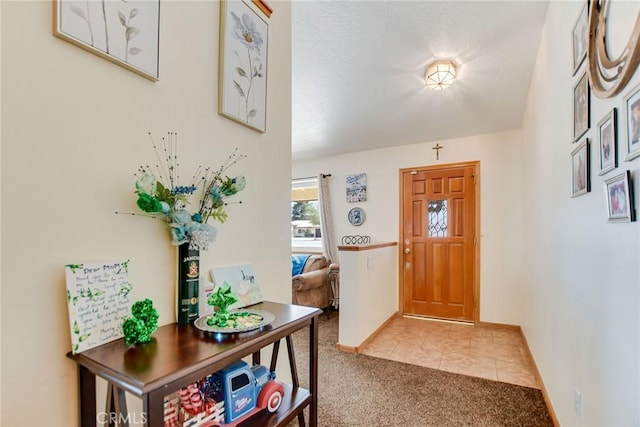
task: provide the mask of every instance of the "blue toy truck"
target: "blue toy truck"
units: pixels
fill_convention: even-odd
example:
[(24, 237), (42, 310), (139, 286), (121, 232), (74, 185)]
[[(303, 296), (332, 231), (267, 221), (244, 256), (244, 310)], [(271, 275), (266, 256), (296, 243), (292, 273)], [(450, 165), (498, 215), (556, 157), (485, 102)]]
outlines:
[(226, 367), (212, 375), (206, 380), (207, 393), (217, 402), (224, 401), (224, 423), (216, 422), (207, 422), (203, 427), (224, 427), (236, 426), (258, 412), (264, 409), (271, 413), (276, 412), (280, 406), (284, 393), (283, 385), (275, 379), (275, 372), (271, 372), (268, 368), (262, 365), (257, 365), (250, 367), (245, 361), (238, 361)]

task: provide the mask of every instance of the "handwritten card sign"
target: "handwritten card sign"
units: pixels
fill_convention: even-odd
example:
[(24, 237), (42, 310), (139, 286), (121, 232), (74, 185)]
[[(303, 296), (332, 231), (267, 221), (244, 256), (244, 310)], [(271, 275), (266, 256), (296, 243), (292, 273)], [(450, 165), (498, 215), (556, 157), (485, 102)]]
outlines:
[(65, 266), (67, 293), (72, 349), (74, 354), (119, 338), (123, 336), (121, 326), (123, 319), (130, 316), (132, 303), (131, 294), (132, 286), (128, 280), (128, 260), (122, 262), (79, 264), (70, 264)]

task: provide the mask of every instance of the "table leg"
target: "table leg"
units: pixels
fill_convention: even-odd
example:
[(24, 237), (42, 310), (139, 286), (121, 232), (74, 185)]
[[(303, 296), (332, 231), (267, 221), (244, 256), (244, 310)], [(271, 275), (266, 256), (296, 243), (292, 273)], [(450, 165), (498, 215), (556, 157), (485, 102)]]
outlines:
[(317, 427), (317, 422), (318, 386), (317, 382), (318, 372), (318, 316), (311, 318), (311, 323), (309, 327), (309, 347), (310, 345), (309, 354), (309, 384), (311, 396), (311, 401), (309, 409), (309, 423), (310, 427)]
[(80, 426), (87, 426), (96, 425), (96, 400), (95, 375), (82, 365), (78, 365), (79, 369), (80, 419)]
[[(294, 350), (293, 343), (291, 335), (286, 336), (286, 341), (289, 359), (289, 362), (292, 380), (292, 384), (295, 390), (299, 387), (299, 378), (298, 376)], [(304, 413), (300, 412), (298, 415), (298, 421), (299, 427), (305, 427)]]
[(260, 350), (257, 351), (252, 354), (252, 359), (253, 365), (257, 365), (260, 364), (261, 360), (260, 354)]
[(159, 389), (142, 396), (143, 406), (144, 425), (148, 427), (163, 427), (164, 423), (164, 393), (163, 389)]
[(270, 367), (270, 371), (273, 372), (276, 370), (277, 361), (278, 355), (279, 350), (280, 340), (279, 340), (273, 343), (273, 345), (271, 358)]

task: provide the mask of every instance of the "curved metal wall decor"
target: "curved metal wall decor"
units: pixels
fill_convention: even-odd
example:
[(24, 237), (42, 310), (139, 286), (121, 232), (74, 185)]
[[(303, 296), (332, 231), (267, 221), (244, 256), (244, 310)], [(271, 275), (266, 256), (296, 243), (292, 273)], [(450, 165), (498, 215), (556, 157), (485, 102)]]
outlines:
[(362, 235), (346, 235), (342, 237), (342, 244), (345, 245), (359, 245), (368, 244), (372, 241), (371, 240), (370, 236)]
[(631, 35), (624, 49), (618, 58), (611, 59), (605, 43), (607, 28), (607, 18), (610, 0), (594, 0), (590, 2), (589, 15), (589, 22), (588, 69), (589, 77), (594, 94), (600, 98), (610, 98), (620, 93), (625, 87), (633, 75), (640, 62), (640, 45), (638, 41), (640, 34), (640, 12), (637, 18)]

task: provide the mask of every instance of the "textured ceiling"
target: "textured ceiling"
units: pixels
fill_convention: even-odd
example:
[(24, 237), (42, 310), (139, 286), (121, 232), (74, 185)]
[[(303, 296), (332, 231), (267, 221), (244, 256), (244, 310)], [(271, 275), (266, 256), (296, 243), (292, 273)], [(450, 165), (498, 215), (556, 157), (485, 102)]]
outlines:
[[(293, 1), (292, 22), (293, 160), (299, 160), (350, 152), (481, 134), (520, 127), (547, 6), (545, 1), (303, 1)], [(458, 66), (458, 77), (453, 85), (445, 91), (430, 91), (424, 84), (425, 67), (435, 59), (452, 59)]]

